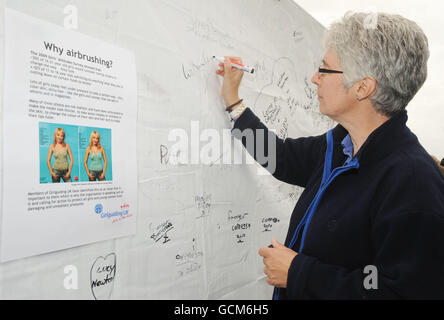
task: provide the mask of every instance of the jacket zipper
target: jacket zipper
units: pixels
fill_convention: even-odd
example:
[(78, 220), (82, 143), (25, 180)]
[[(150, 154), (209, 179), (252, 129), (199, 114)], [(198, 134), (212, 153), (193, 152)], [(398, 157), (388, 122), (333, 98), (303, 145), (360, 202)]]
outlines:
[[(324, 163), (324, 168), (323, 177), (320, 188), (316, 194), (315, 197), (308, 208), (297, 228), (288, 248), (291, 249), (295, 244), (299, 236), (300, 231), (303, 225), (304, 227), (301, 242), (298, 253), (301, 253), (304, 246), (305, 238), (307, 233), (308, 227), (314, 214), (325, 191), (328, 187), (334, 180), (337, 177), (343, 173), (349, 171), (353, 169), (358, 169), (360, 165), (357, 158), (353, 158), (349, 165), (341, 167), (335, 168), (330, 174), (333, 149), (333, 139), (332, 130), (327, 133), (327, 146), (326, 159)], [(279, 295), (279, 288), (275, 287), (274, 292), (273, 299), (278, 301)], [(327, 179), (327, 174), (329, 176)]]

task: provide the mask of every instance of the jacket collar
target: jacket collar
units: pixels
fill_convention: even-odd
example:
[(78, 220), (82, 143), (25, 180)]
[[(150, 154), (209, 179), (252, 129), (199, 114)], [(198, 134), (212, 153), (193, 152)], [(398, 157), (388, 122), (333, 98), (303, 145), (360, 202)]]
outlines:
[[(360, 164), (361, 165), (374, 162), (384, 158), (399, 146), (407, 138), (415, 137), (411, 132), (406, 125), (408, 118), (407, 111), (404, 110), (399, 112), (382, 125), (373, 131), (362, 146), (355, 157), (357, 157)], [(349, 133), (340, 123), (333, 131), (333, 137), (335, 150), (340, 149), (341, 154), (343, 148), (341, 143), (343, 140)]]

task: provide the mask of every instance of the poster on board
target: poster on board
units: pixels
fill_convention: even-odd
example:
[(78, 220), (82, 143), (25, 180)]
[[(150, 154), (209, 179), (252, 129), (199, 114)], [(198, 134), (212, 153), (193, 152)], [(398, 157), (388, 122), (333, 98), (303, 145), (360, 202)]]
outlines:
[(3, 174), (0, 260), (3, 262), (110, 239), (136, 234), (137, 184), (136, 134), (137, 97), (135, 56), (129, 51), (10, 9), (5, 9), (5, 68), (3, 146)]

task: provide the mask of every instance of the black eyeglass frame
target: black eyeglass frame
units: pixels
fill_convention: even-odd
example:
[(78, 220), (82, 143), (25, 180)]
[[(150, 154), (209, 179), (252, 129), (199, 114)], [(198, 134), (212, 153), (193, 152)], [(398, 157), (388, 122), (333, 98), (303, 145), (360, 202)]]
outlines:
[(323, 73), (332, 74), (343, 74), (343, 71), (333, 70), (321, 68), (319, 68), (319, 74)]

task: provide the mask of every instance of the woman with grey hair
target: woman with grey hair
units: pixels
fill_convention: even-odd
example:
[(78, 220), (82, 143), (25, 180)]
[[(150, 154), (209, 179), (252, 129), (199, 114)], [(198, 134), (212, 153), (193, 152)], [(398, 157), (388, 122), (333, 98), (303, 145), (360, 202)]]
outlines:
[[(252, 129), (255, 139), (257, 129), (265, 130), (265, 150), (270, 139), (276, 139), (276, 166), (272, 174), (279, 180), (305, 188), (292, 214), (285, 244), (272, 239), (272, 246), (260, 249), (259, 253), (263, 258), (268, 284), (275, 286), (274, 299), (444, 299), (444, 178), (435, 163), (406, 125), (408, 117), (406, 107), (427, 79), (428, 40), (417, 24), (398, 15), (378, 14), (377, 24), (370, 28), (366, 25), (367, 13), (349, 13), (327, 31), (325, 41), (326, 54), (319, 69), (311, 80), (317, 86), (321, 113), (340, 123), (335, 128), (321, 136), (282, 140), (276, 137), (239, 98), (238, 91), (243, 75), (242, 71), (231, 67), (231, 61), (242, 63), (241, 58), (227, 57), (216, 73), (224, 77), (222, 95), (235, 124), (234, 131), (241, 134)], [(248, 151), (257, 159), (255, 150)]]

